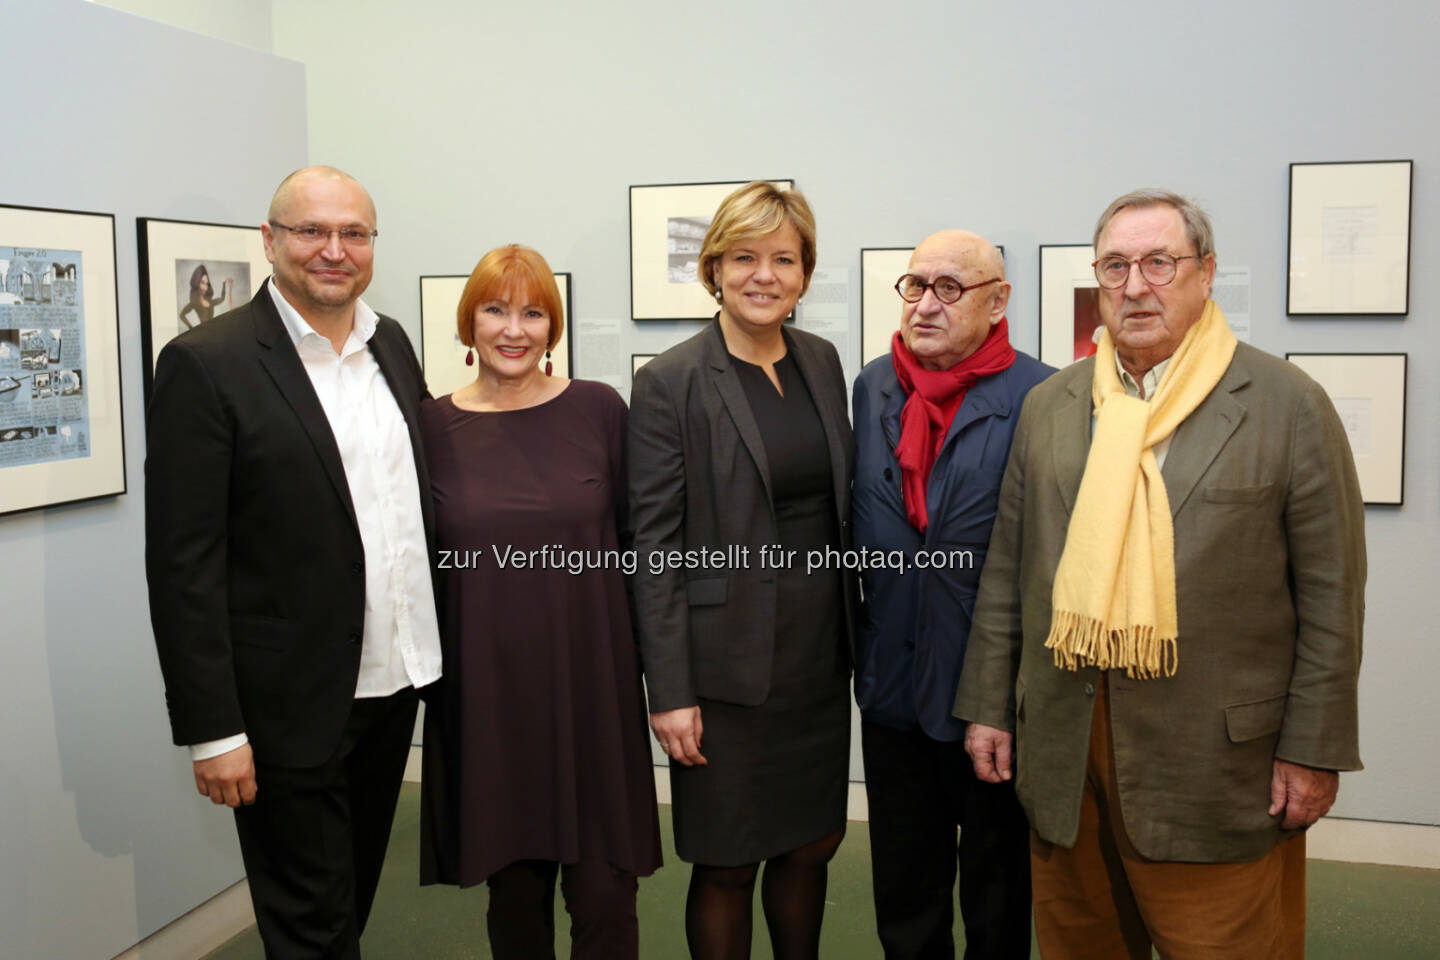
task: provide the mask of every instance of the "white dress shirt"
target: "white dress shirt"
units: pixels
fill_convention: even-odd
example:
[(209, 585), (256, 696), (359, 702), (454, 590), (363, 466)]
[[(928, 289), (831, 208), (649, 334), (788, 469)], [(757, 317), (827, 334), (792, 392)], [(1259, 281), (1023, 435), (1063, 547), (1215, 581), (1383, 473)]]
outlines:
[[(322, 405), (339, 450), (364, 549), (366, 590), (363, 635), (356, 698), (383, 697), (411, 686), (418, 688), (439, 678), (441, 670), (440, 642), (414, 456), (407, 423), (368, 345), (379, 319), (364, 301), (356, 301), (353, 327), (340, 353), (285, 300), (272, 281), (268, 290)], [(205, 760), (243, 745), (248, 740), (244, 734), (190, 746), (192, 760)]]

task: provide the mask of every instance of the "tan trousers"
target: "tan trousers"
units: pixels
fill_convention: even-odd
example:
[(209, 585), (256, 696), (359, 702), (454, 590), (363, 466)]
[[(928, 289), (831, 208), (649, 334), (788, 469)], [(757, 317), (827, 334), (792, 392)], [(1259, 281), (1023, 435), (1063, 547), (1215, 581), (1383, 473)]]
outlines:
[(1305, 929), (1305, 849), (1303, 833), (1281, 842), (1259, 861), (1238, 863), (1191, 863), (1151, 861), (1139, 856), (1125, 832), (1117, 798), (1107, 685), (1102, 678), (1095, 706), (1087, 774), (1076, 845), (1071, 850), (1045, 841), (1031, 830), (1032, 881), (1035, 923), (1040, 953), (1045, 960), (1150, 960), (1152, 943), (1166, 960), (1303, 960)]

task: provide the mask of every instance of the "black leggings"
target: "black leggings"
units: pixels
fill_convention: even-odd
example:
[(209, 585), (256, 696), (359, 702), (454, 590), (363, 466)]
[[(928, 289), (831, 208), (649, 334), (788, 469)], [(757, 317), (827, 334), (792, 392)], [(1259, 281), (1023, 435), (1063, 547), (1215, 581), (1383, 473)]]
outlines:
[[(843, 828), (820, 839), (765, 861), (761, 890), (761, 900), (776, 960), (817, 960), (820, 930), (824, 909), (828, 866), (844, 834)], [(751, 948), (753, 891), (760, 863), (735, 867), (693, 865), (686, 906), (686, 931), (691, 957), (697, 960), (747, 960)]]
[(554, 885), (558, 870), (566, 909), (571, 918), (572, 959), (577, 960), (634, 960), (638, 959), (637, 882), (635, 875), (598, 860), (561, 865), (553, 861), (523, 860), (508, 865), (490, 877), (487, 928), (494, 960), (541, 960), (554, 957)]

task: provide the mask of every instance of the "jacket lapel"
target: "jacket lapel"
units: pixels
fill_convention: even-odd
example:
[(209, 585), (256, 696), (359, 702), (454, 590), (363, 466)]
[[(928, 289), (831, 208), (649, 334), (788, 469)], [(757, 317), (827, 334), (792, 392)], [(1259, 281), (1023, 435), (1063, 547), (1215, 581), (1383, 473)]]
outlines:
[(901, 416), (907, 397), (897, 378), (885, 383), (880, 392), (882, 399), (881, 426), (887, 444), (887, 448), (892, 455), (898, 446), (901, 432)]
[[(406, 363), (406, 354), (413, 358), (413, 351), (407, 339), (394, 339), (390, 334), (391, 330), (384, 318), (380, 318), (368, 345), (406, 422), (421, 495), (420, 501), (427, 542), (433, 545), (433, 506), (429, 494), (430, 482), (422, 438), (419, 412), (422, 395), (429, 397), (418, 378), (413, 362)], [(396, 330), (397, 337), (404, 338), (403, 331)]]
[(838, 396), (843, 401), (845, 392), (841, 384), (830, 386), (825, 383), (824, 361), (814, 349), (816, 345), (810, 341), (799, 341), (781, 329), (789, 350), (794, 353), (796, 365), (808, 388), (824, 429), (829, 453), (837, 508), (844, 511), (849, 502), (850, 470), (846, 456), (849, 443), (848, 433), (849, 421), (843, 406), (837, 411), (831, 401)]
[(952, 443), (967, 426), (981, 419), (992, 416), (1003, 416), (1009, 413), (1011, 405), (1009, 393), (1002, 385), (1009, 374), (1008, 370), (980, 379), (967, 392), (953, 420), (941, 452)]
[(1162, 472), (1173, 518), (1179, 512), (1206, 471), (1244, 418), (1247, 409), (1231, 394), (1251, 379), (1236, 360), (1232, 360), (1230, 367), (1208, 396), (1177, 429)]
[(707, 362), (711, 370), (716, 390), (760, 475), (768, 499), (773, 505), (773, 496), (764, 444), (752, 411), (744, 395), (743, 387), (726, 351), (718, 320), (713, 322), (705, 343)]
[(253, 299), (255, 323), (260, 362), (298, 419), (309, 438), (324, 469), (353, 524), (358, 525), (338, 447), (328, 420), (292, 341), (272, 301), (267, 278)]
[(1067, 386), (1070, 397), (1055, 413), (1052, 440), (1053, 467), (1067, 515), (1073, 511), (1075, 497), (1084, 471), (1090, 442), (1092, 413), (1091, 392), (1094, 358), (1084, 362), (1084, 372), (1072, 376)]

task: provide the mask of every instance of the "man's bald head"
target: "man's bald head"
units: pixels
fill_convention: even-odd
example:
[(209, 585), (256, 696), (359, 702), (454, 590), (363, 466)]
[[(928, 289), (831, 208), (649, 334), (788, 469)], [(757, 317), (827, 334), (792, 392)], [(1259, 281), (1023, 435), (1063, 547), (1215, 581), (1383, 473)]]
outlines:
[(285, 177), (278, 186), (272, 198), (266, 218), (271, 221), (286, 222), (297, 189), (306, 184), (327, 180), (344, 181), (353, 185), (361, 191), (369, 208), (369, 222), (372, 227), (376, 225), (376, 214), (373, 201), (358, 180), (342, 170), (328, 165), (315, 165), (298, 169)]
[(983, 273), (983, 277), (955, 274), (963, 283), (993, 277), (1004, 278), (1004, 261), (999, 249), (983, 237), (965, 230), (951, 229), (937, 232), (929, 236), (917, 246), (911, 260), (912, 266), (920, 259), (932, 257), (949, 260), (959, 266), (972, 269), (979, 273)]

